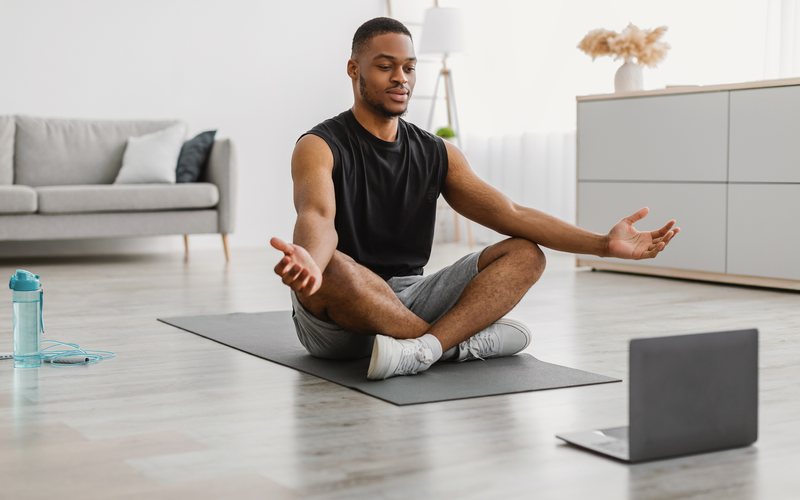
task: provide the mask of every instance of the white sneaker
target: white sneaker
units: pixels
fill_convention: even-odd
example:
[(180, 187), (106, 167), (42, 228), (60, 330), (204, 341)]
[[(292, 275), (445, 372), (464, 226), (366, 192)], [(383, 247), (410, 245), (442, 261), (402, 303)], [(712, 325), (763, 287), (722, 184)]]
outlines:
[(367, 378), (373, 380), (379, 380), (401, 375), (412, 375), (427, 370), (434, 362), (432, 350), (420, 339), (406, 339), (400, 340), (382, 335), (376, 335), (373, 347), (370, 364), (368, 369)]
[(530, 330), (521, 322), (507, 318), (502, 318), (465, 341), (459, 344), (455, 360), (460, 362), (469, 360), (508, 356), (516, 354), (529, 346), (532, 338)]

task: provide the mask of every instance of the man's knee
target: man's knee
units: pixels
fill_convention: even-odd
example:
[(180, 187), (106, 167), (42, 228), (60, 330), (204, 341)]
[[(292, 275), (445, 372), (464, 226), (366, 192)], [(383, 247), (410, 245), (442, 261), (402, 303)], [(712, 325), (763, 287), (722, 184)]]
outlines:
[(323, 273), (322, 280), (322, 288), (329, 290), (340, 290), (352, 282), (356, 276), (355, 261), (347, 255), (337, 250), (336, 250)]
[(539, 246), (539, 245), (523, 238), (512, 238), (506, 242), (510, 245), (509, 253), (513, 254), (515, 259), (520, 261), (519, 269), (533, 282), (537, 281), (544, 272), (546, 265), (546, 258), (544, 253)]
[(336, 250), (322, 274), (322, 283), (319, 290), (314, 294), (310, 296), (298, 297), (302, 305), (315, 316), (326, 321), (330, 319), (327, 313), (328, 306), (331, 302), (336, 300), (337, 294), (346, 293), (347, 290), (352, 288), (352, 283), (355, 278), (355, 261), (347, 255)]

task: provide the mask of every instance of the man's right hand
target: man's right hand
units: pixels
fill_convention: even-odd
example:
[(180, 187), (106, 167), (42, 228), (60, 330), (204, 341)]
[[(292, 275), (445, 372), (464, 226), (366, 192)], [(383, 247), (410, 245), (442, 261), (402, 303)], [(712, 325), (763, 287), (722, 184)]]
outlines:
[(307, 251), (301, 246), (285, 242), (273, 236), (270, 241), (271, 246), (285, 254), (274, 269), (275, 273), (282, 278), (283, 283), (300, 295), (309, 296), (318, 291), (322, 283), (322, 273), (318, 265)]

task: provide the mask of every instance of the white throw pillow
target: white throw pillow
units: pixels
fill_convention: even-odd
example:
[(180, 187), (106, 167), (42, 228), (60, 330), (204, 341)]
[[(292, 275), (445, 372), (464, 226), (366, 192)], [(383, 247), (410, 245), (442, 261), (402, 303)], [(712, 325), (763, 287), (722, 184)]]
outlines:
[(176, 167), (181, 148), (185, 139), (186, 129), (185, 124), (178, 124), (168, 128), (152, 133), (136, 137), (129, 137), (126, 149), (123, 157), (122, 166), (114, 182), (116, 184), (163, 183), (176, 183)]

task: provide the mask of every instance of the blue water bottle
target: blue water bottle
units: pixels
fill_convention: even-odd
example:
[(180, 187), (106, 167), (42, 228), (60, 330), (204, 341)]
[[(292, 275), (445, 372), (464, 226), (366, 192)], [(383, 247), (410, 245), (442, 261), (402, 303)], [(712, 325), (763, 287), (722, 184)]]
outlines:
[(43, 291), (40, 284), (39, 276), (24, 270), (17, 270), (15, 274), (11, 276), (9, 286), (12, 291), (13, 311), (12, 321), (13, 325), (13, 346), (14, 366), (21, 368), (41, 367), (40, 344), (41, 335), (44, 331), (43, 318)]

